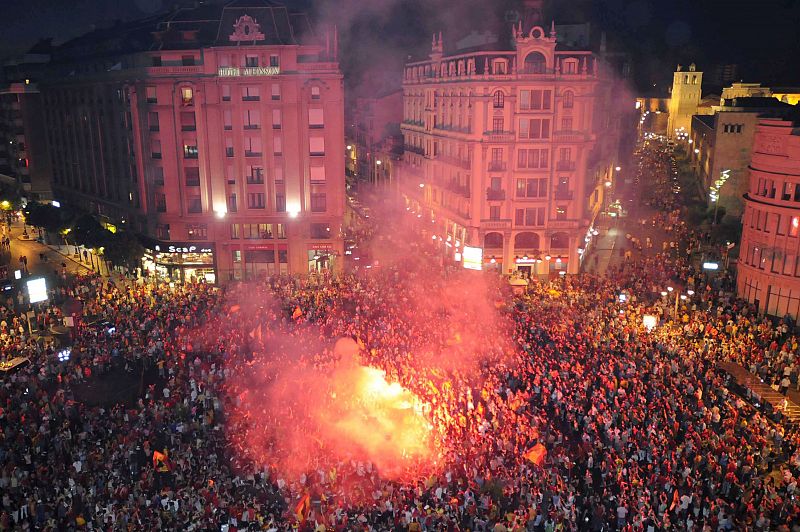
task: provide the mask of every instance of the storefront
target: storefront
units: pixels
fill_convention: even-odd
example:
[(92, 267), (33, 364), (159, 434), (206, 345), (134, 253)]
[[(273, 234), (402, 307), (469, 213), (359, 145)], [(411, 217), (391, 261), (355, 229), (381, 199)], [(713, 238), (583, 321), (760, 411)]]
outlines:
[[(284, 275), (288, 273), (288, 245), (285, 243), (265, 243), (263, 244), (245, 244), (244, 249), (244, 278), (248, 280), (262, 279), (279, 274)], [(235, 260), (234, 266), (241, 268), (240, 254), (238, 254), (239, 260)], [(241, 279), (240, 274), (235, 278)]]
[(159, 242), (155, 241), (148, 246), (142, 260), (143, 268), (148, 274), (176, 282), (203, 282), (215, 284), (217, 280), (216, 275), (216, 266), (215, 247), (214, 243), (198, 242)]
[(308, 268), (308, 273), (320, 273), (333, 271), (337, 253), (336, 252), (333, 243), (327, 242), (325, 243), (314, 243), (308, 244), (307, 252)]

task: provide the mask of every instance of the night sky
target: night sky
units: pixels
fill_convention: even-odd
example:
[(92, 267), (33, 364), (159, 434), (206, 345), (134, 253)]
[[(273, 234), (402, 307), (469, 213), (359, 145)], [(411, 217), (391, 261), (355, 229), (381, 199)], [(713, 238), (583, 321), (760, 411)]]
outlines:
[[(551, 0), (547, 15), (563, 23), (591, 21), (594, 28), (606, 29), (611, 49), (630, 52), (634, 65), (634, 78), (641, 91), (655, 83), (660, 87), (667, 83), (676, 64), (696, 62), (700, 70), (709, 71), (714, 64), (735, 63), (739, 65), (738, 78), (775, 85), (800, 84), (800, 70), (794, 64), (800, 50), (800, 0)], [(370, 84), (376, 75), (373, 66), (391, 70), (399, 67), (409, 54), (416, 56), (427, 53), (431, 32), (441, 29), (448, 35), (464, 34), (471, 27), (503, 25), (504, 13), (515, 5), (515, 0), (286, 0), (288, 5), (312, 11), (317, 18), (337, 22), (342, 33), (343, 67), (351, 85)], [(94, 26), (107, 26), (118, 20), (131, 20), (166, 10), (176, 2), (172, 0), (1, 0), (4, 23), (0, 35), (0, 59), (25, 50), (40, 38), (51, 37), (58, 43), (86, 32)]]

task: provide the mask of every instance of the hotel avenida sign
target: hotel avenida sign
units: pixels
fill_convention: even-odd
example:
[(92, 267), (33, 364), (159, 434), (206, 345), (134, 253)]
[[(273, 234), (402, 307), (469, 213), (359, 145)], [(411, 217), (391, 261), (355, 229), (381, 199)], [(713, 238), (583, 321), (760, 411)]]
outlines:
[(259, 76), (272, 76), (277, 75), (281, 72), (279, 67), (268, 66), (270, 67), (218, 67), (218, 76), (223, 77)]

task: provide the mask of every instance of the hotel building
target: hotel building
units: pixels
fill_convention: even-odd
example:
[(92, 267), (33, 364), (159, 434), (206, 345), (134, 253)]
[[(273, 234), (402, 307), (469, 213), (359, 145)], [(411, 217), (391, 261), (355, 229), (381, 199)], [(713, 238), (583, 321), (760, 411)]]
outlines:
[(234, 0), (225, 4), (173, 10), (170, 14), (91, 33), (55, 49), (49, 74), (40, 82), (52, 161), (54, 198), (88, 209), (150, 237), (145, 265), (150, 270), (179, 280), (202, 279), (218, 282), (252, 278), (275, 273), (300, 273), (339, 268), (342, 254), (341, 228), (344, 210), (344, 158), (343, 83), (336, 57), (336, 35), (315, 35), (306, 16), (265, 0)]
[[(428, 238), (438, 239), (451, 260), (460, 260), (464, 246), (482, 249), (484, 266), (507, 274), (517, 271), (525, 275), (544, 276), (578, 272), (581, 260), (593, 235), (593, 225), (615, 176), (621, 109), (612, 99), (613, 75), (598, 56), (591, 52), (559, 48), (554, 25), (548, 32), (538, 25), (525, 27), (522, 22), (514, 28), (512, 44), (491, 43), (446, 53), (441, 33), (434, 37), (429, 59), (406, 64), (403, 81), (404, 117), (401, 126), (405, 151), (403, 164), (396, 170), (407, 208)], [(624, 103), (634, 111), (634, 99)]]

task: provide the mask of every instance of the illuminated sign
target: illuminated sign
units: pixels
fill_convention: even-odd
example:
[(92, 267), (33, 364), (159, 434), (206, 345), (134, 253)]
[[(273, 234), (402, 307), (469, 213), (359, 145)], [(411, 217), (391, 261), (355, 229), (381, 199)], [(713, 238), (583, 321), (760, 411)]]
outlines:
[(462, 254), (463, 266), (465, 269), (482, 270), (483, 262), (483, 252), (482, 248), (476, 247), (464, 246)]
[(168, 244), (164, 243), (155, 245), (153, 248), (155, 252), (170, 253), (214, 253), (214, 249), (213, 245), (205, 243), (203, 244), (180, 242), (173, 242), (175, 243)]
[(643, 324), (645, 328), (649, 331), (653, 329), (657, 324), (657, 317), (654, 315), (644, 315), (643, 318)]
[(274, 76), (280, 74), (280, 68), (275, 66), (263, 67), (231, 67), (228, 66), (224, 67), (218, 67), (218, 76), (223, 77), (233, 77), (256, 76)]
[(43, 278), (38, 278), (27, 281), (27, 287), (30, 303), (35, 303), (45, 301), (48, 299), (46, 280)]
[(706, 270), (718, 270), (719, 268), (719, 264), (715, 262), (704, 262), (703, 265), (703, 269)]

